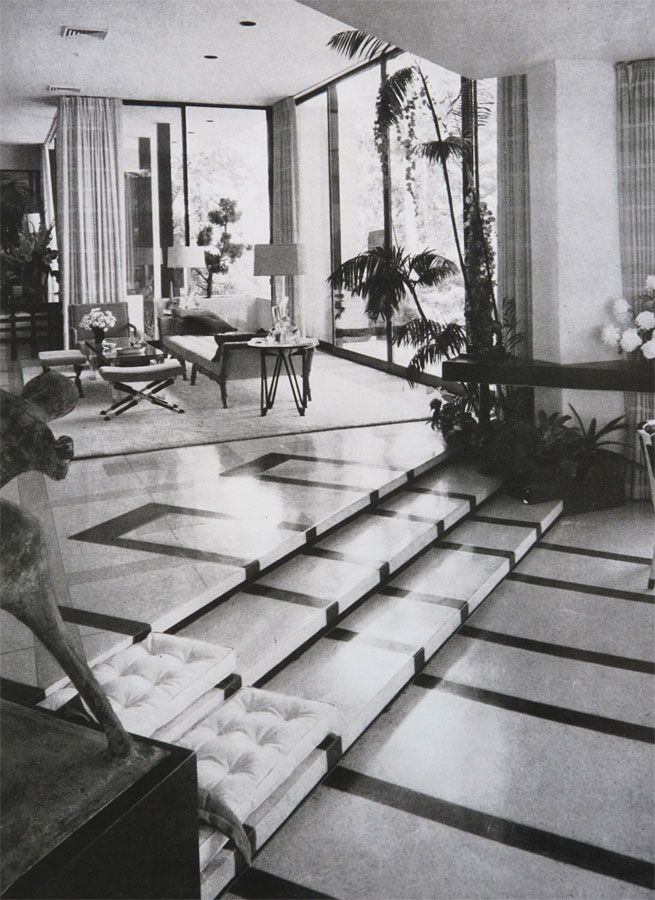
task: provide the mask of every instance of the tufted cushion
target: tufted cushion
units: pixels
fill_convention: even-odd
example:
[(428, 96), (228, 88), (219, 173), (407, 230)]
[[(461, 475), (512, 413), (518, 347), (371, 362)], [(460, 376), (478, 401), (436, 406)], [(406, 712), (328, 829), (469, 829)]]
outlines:
[[(191, 703), (233, 671), (235, 666), (235, 655), (233, 650), (201, 641), (164, 634), (154, 633), (141, 642), (135, 644), (93, 667), (93, 671), (125, 728), (132, 733), (148, 736), (183, 710)], [(71, 685), (54, 693), (41, 702), (41, 706), (56, 710), (78, 693)]]
[(201, 819), (217, 827), (221, 824), (220, 804), (226, 804), (241, 821), (269, 797), (334, 727), (335, 709), (332, 705), (251, 688), (242, 688), (175, 743), (195, 751), (198, 762), (199, 815)]

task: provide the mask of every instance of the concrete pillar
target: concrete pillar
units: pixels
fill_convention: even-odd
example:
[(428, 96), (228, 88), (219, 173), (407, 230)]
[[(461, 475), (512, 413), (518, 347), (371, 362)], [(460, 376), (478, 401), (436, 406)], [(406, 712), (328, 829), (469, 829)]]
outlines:
[[(528, 93), (534, 357), (556, 362), (581, 362), (616, 358), (615, 354), (600, 342), (599, 332), (606, 319), (609, 299), (622, 297), (620, 264), (617, 177), (615, 74), (613, 64), (594, 60), (553, 60), (528, 70)], [(595, 414), (602, 422), (623, 412), (621, 395), (602, 392), (539, 391), (536, 406), (551, 411), (573, 403), (586, 420)]]

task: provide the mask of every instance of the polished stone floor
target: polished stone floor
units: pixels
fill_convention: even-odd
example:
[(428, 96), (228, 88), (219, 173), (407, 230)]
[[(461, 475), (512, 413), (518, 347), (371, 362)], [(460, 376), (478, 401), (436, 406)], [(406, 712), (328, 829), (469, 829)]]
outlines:
[[(649, 503), (631, 503), (619, 509), (562, 518), (526, 556), (378, 719), (256, 857), (253, 868), (235, 882), (228, 897), (434, 898), (637, 897), (652, 895), (654, 853), (653, 684), (653, 592), (646, 590), (654, 524)], [(485, 540), (483, 508), (478, 520), (458, 527), (476, 546)]]

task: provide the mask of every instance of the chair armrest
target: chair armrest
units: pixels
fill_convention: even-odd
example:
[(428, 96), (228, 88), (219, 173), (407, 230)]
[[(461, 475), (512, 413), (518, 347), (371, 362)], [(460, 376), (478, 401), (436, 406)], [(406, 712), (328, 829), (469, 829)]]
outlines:
[(262, 333), (250, 332), (227, 332), (214, 335), (215, 342), (220, 346), (226, 343), (231, 343), (240, 342), (244, 343), (254, 338), (260, 337)]
[(76, 327), (71, 325), (69, 328), (69, 332), (70, 348), (78, 348), (80, 341), (79, 335)]
[(132, 323), (128, 322), (127, 324), (128, 332), (132, 332), (135, 336), (139, 333), (137, 329)]

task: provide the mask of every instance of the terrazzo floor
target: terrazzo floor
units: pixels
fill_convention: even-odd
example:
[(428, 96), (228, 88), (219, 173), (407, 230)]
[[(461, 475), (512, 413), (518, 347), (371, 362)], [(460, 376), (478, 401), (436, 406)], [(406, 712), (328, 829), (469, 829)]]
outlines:
[[(357, 742), (257, 856), (253, 867), (235, 882), (225, 897), (257, 898), (272, 897), (405, 898), (651, 897), (654, 869), (653, 673), (653, 592), (646, 590), (653, 528), (650, 504), (630, 503), (616, 510), (563, 517), (517, 565)], [(485, 541), (484, 519), (496, 519), (506, 501), (501, 497), (456, 529), (457, 538), (478, 546)], [(285, 674), (270, 683), (279, 688)]]

